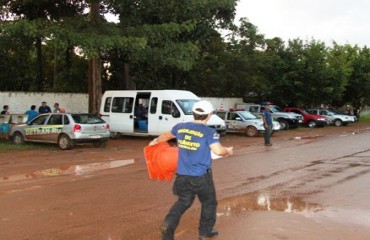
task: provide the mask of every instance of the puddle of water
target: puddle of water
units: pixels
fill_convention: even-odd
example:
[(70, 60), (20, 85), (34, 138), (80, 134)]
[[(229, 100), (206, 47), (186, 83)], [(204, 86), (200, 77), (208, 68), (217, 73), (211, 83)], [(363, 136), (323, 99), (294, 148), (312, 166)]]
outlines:
[(75, 174), (76, 175), (80, 175), (97, 171), (121, 167), (127, 165), (132, 164), (136, 161), (133, 159), (129, 159), (127, 160), (118, 160), (106, 162), (94, 163), (75, 165), (64, 167), (53, 168), (36, 171), (32, 173), (28, 174), (18, 174), (10, 176), (7, 176), (0, 178), (0, 183), (3, 182), (17, 181), (22, 180), (38, 178), (45, 177), (51, 177), (69, 175)]
[(295, 197), (279, 197), (273, 196), (268, 193), (249, 193), (244, 195), (238, 196), (232, 198), (221, 200), (219, 204), (221, 211), (216, 214), (219, 216), (228, 216), (239, 213), (243, 211), (251, 210), (268, 211), (279, 211), (291, 213), (306, 212), (315, 212), (320, 211), (323, 209), (320, 205), (311, 203), (304, 202), (302, 199)]
[(72, 168), (74, 170), (74, 174), (80, 175), (86, 173), (102, 170), (116, 168), (131, 164), (132, 164), (136, 161), (134, 159), (131, 159), (127, 160), (118, 160), (109, 162), (99, 163), (95, 163), (84, 165), (77, 165)]
[(362, 209), (347, 209), (343, 208), (327, 207), (326, 209), (319, 213), (319, 216), (322, 216), (330, 218), (337, 222), (343, 222), (360, 225), (366, 226), (370, 226), (370, 212), (366, 210)]

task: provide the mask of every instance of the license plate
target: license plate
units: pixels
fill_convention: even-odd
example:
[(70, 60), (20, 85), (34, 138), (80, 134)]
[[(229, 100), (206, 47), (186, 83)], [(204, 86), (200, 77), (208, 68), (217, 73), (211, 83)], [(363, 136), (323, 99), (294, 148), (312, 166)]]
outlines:
[(102, 137), (99, 135), (91, 135), (90, 138), (93, 139), (98, 139)]

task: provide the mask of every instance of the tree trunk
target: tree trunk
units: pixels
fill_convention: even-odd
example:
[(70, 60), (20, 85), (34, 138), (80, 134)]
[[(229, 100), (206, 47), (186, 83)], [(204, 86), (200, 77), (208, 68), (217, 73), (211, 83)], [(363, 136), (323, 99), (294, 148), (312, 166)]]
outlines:
[(93, 113), (97, 114), (99, 113), (99, 109), (102, 96), (102, 92), (101, 71), (101, 61), (98, 59), (90, 59), (89, 62), (88, 82), (89, 84), (88, 88), (89, 100), (89, 113)]
[(36, 52), (37, 58), (37, 68), (36, 87), (36, 91), (38, 91), (42, 92), (44, 89), (43, 71), (42, 52), (42, 42), (41, 38), (37, 38), (36, 41), (36, 48), (37, 54)]
[(124, 63), (124, 82), (123, 86), (125, 90), (136, 90), (136, 85), (132, 80), (129, 73), (130, 67), (129, 63)]
[(71, 54), (72, 56), (73, 46), (72, 48), (69, 42), (67, 49), (65, 51), (65, 70), (67, 73), (67, 80), (68, 82), (72, 82), (71, 70), (72, 66), (72, 61)]
[[(101, 61), (95, 58), (89, 60), (88, 82), (89, 98), (89, 112), (95, 114), (99, 113), (99, 108), (101, 100), (102, 94), (101, 70)], [(100, 22), (99, 8), (100, 4), (100, 0), (90, 0), (90, 23), (95, 26), (98, 26)]]

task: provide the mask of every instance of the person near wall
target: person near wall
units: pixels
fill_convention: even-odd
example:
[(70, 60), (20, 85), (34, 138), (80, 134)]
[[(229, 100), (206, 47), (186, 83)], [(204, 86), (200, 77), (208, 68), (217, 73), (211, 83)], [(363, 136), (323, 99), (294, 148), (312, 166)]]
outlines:
[(59, 107), (59, 103), (55, 103), (54, 106), (53, 113), (60, 113), (61, 111), (61, 109)]
[(220, 142), (220, 138), (215, 129), (209, 127), (205, 124), (209, 121), (214, 110), (210, 102), (201, 100), (195, 103), (192, 110), (194, 121), (180, 123), (174, 126), (170, 131), (162, 133), (159, 137), (148, 144), (153, 145), (165, 141), (176, 138), (179, 150), (176, 177), (173, 187), (173, 193), (178, 196), (178, 199), (173, 205), (166, 216), (160, 229), (163, 240), (173, 240), (175, 231), (180, 221), (182, 215), (193, 203), (196, 196), (201, 203), (201, 214), (199, 224), (199, 239), (206, 239), (218, 235), (218, 231), (214, 229), (216, 218), (216, 212), (217, 204), (216, 193), (212, 175), (211, 166), (212, 165), (211, 152), (220, 156), (227, 156), (233, 154), (233, 147), (224, 147)]
[(28, 114), (27, 123), (34, 119), (35, 117), (39, 115), (39, 113), (34, 109), (36, 109), (36, 105), (32, 105), (30, 109), (25, 112), (25, 114)]
[(45, 101), (43, 101), (41, 107), (40, 105), (38, 112), (40, 113), (38, 114), (51, 113), (51, 109), (50, 108)]
[(270, 103), (268, 102), (263, 102), (262, 105), (264, 108), (262, 111), (262, 117), (264, 125), (265, 130), (264, 135), (264, 142), (265, 146), (272, 146), (272, 144), (270, 140), (271, 136), (273, 123), (272, 122), (272, 116), (270, 110)]
[(3, 107), (3, 111), (1, 111), (1, 114), (9, 114), (9, 110), (8, 112), (9, 108), (9, 106), (8, 105), (4, 105)]

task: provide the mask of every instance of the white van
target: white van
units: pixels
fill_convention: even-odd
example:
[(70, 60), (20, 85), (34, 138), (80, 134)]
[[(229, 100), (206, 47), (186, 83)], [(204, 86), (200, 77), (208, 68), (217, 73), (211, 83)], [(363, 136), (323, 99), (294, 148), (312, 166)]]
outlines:
[[(192, 108), (194, 103), (201, 99), (191, 92), (182, 90), (109, 90), (103, 94), (100, 110), (100, 117), (110, 125), (111, 137), (117, 137), (121, 135), (155, 136), (169, 130), (177, 123), (184, 122), (193, 121)], [(207, 125), (216, 129), (221, 135), (225, 134), (226, 126), (224, 121), (216, 115), (214, 113)]]

